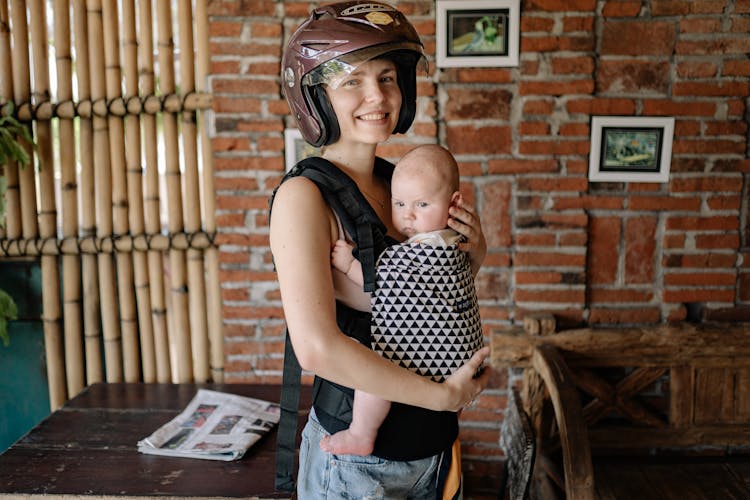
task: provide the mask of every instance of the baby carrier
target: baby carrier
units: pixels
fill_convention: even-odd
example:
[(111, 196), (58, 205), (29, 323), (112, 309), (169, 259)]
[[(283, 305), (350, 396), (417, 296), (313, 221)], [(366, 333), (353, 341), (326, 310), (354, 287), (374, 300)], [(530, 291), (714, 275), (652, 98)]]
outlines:
[(373, 349), (392, 361), (423, 376), (429, 376), (440, 383), (482, 347), (483, 339), (473, 276), (468, 255), (454, 244), (444, 247), (418, 243), (389, 246), (379, 258), (376, 269), (376, 289), (372, 298), (373, 336)]
[[(325, 159), (313, 157), (302, 161), (281, 180), (300, 175), (311, 180), (318, 186), (325, 200), (340, 220), (344, 229), (356, 244), (355, 255), (362, 265), (365, 292), (375, 292), (378, 287), (376, 283), (376, 260), (388, 247), (385, 227), (360, 192), (353, 180)], [(375, 446), (375, 454), (385, 459), (411, 460), (437, 454), (449, 448), (458, 434), (457, 417), (453, 412), (437, 412), (393, 402), (389, 415), (381, 426)], [(289, 337), (286, 333), (281, 404), (281, 416), (278, 432), (276, 466), (276, 490), (292, 491), (294, 487), (293, 475), (295, 455), (301, 369), (294, 353)], [(315, 376), (313, 387), (313, 405), (321, 424), (331, 433), (347, 428), (351, 420), (353, 390)], [(372, 319), (369, 313), (359, 312), (337, 303), (337, 321), (342, 331), (368, 347), (372, 345)], [(381, 158), (376, 158), (375, 174), (389, 181), (394, 166)], [(463, 297), (452, 301), (452, 308), (460, 311), (470, 304)], [(440, 344), (440, 352), (462, 349)], [(462, 360), (449, 360), (451, 365), (461, 366)], [(478, 316), (467, 322), (479, 326)], [(440, 323), (435, 323), (433, 329), (440, 329)], [(472, 304), (476, 310), (476, 297)], [(439, 365), (446, 365), (441, 358)], [(405, 449), (403, 443), (411, 443)]]

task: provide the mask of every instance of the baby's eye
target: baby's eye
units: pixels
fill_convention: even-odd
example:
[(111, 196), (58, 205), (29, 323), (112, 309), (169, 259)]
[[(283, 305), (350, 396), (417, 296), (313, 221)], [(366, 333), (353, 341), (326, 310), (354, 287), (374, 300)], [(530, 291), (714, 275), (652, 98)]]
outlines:
[(396, 207), (400, 208), (404, 206), (404, 204), (403, 202), (395, 201), (391, 204), (395, 207)]
[(424, 208), (430, 205), (429, 204), (428, 202), (417, 202), (417, 206), (420, 208)]

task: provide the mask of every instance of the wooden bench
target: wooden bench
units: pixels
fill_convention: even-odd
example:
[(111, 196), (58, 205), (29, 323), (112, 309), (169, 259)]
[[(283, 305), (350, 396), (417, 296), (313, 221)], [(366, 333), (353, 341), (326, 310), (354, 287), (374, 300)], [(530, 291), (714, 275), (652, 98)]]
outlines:
[(539, 315), (524, 319), (524, 327), (497, 328), (492, 335), (492, 364), (497, 370), (506, 367), (523, 368), (522, 400), (537, 435), (537, 464), (532, 485), (532, 497), (582, 499), (605, 498), (661, 498), (750, 498), (750, 377), (750, 324), (692, 324), (620, 329), (583, 329), (555, 332), (554, 317)]

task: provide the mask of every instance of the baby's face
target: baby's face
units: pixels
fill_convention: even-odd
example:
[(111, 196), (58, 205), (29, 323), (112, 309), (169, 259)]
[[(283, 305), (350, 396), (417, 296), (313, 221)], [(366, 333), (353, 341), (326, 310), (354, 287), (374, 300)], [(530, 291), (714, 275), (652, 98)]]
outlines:
[(417, 233), (426, 232), (444, 229), (447, 225), (452, 194), (449, 187), (437, 176), (425, 176), (423, 171), (401, 171), (397, 170), (394, 174), (392, 182), (392, 218), (394, 225), (399, 233), (405, 236), (410, 237)]

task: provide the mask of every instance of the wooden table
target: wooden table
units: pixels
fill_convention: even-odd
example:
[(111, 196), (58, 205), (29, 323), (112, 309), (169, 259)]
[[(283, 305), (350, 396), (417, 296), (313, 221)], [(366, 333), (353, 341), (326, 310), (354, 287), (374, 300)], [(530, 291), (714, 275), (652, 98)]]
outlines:
[[(230, 462), (145, 455), (137, 452), (136, 443), (175, 416), (186, 406), (200, 387), (279, 402), (280, 386), (232, 384), (96, 384), (89, 387), (43, 421), (0, 456), (0, 497), (25, 499), (32, 495), (61, 498), (96, 497), (160, 497), (226, 498), (237, 497), (260, 499), (290, 498), (290, 494), (274, 492), (275, 430), (253, 446), (242, 459)], [(302, 389), (301, 408), (310, 407), (309, 389)]]

